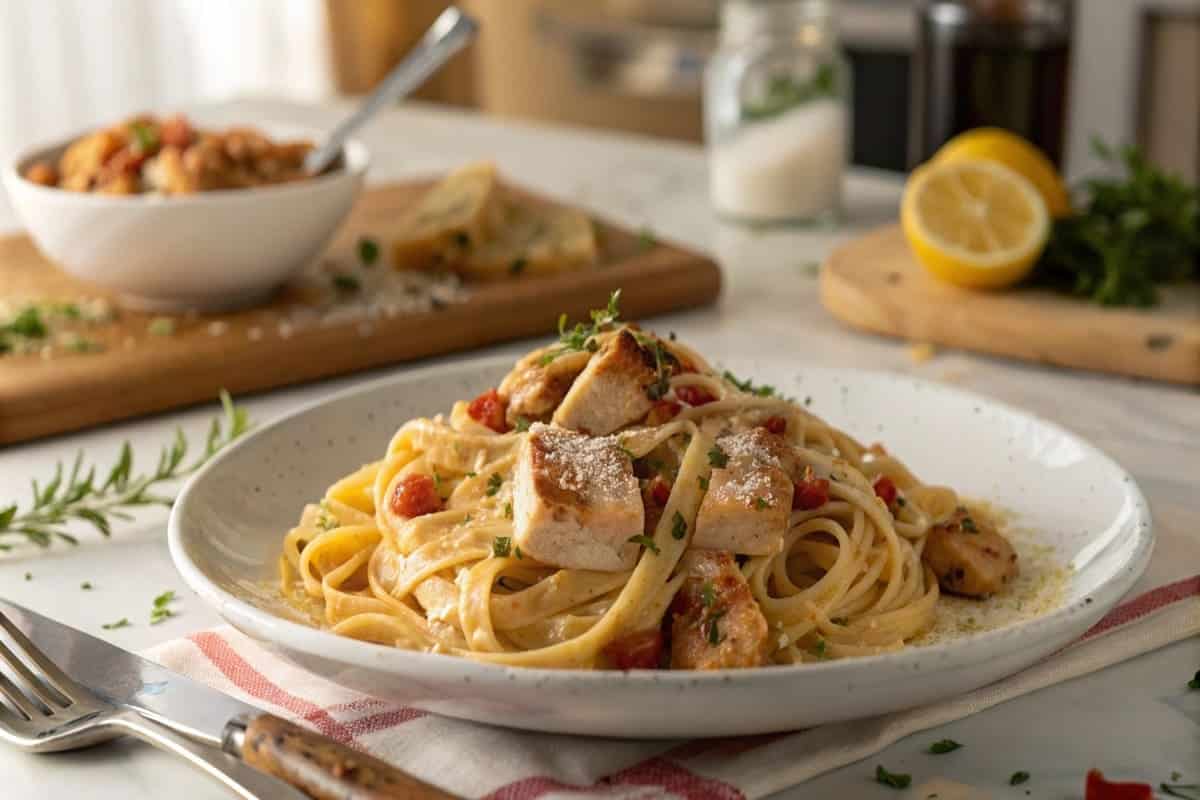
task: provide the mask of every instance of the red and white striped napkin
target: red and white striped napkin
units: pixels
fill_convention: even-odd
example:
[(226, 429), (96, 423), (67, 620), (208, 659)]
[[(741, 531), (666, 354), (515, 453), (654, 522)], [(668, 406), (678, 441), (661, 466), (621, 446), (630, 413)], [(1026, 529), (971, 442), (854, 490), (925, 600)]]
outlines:
[(268, 711), (309, 726), (334, 739), (376, 755), (425, 780), (462, 796), (515, 800), (555, 797), (645, 798), (649, 797), (743, 799), (762, 797), (869, 756), (905, 736), (973, 714), (1010, 699), (1100, 669), (1200, 633), (1200, 578), (1199, 574), (1147, 592), (1116, 607), (1077, 642), (1024, 672), (949, 701), (869, 719), (829, 725), (795, 733), (682, 742), (624, 741), (521, 732), (441, 717), (366, 696), (315, 676), (279, 658), (232, 628), (222, 627), (163, 644), (147, 654), (153, 660)]

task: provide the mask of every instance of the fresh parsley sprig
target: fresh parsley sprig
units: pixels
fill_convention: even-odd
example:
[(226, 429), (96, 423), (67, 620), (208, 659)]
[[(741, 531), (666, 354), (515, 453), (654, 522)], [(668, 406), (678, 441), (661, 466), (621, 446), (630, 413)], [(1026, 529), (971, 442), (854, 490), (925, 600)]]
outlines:
[(123, 444), (118, 457), (103, 479), (99, 479), (95, 465), (84, 470), (84, 453), (78, 452), (69, 472), (64, 473), (64, 464), (59, 462), (52, 478), (44, 485), (33, 479), (31, 503), (23, 511), (16, 502), (0, 508), (0, 551), (12, 548), (3, 539), (21, 537), (38, 546), (47, 547), (56, 539), (77, 545), (77, 539), (67, 531), (68, 524), (77, 521), (87, 522), (104, 536), (110, 535), (113, 520), (127, 520), (132, 518), (130, 510), (138, 506), (171, 505), (175, 499), (155, 492), (159, 484), (180, 479), (194, 473), (219, 451), (248, 430), (249, 422), (245, 410), (235, 405), (229, 393), (223, 390), (219, 393), (224, 415), (212, 421), (202, 451), (193, 462), (184, 463), (190, 446), (181, 429), (177, 429), (173, 440), (161, 450), (157, 465), (151, 473), (135, 475), (132, 447), (128, 441)]
[(1200, 187), (1154, 167), (1136, 147), (1128, 146), (1115, 150), (1098, 139), (1092, 140), (1093, 151), (1104, 161), (1123, 170), (1123, 176), (1094, 178), (1083, 184), (1076, 213), (1055, 221), (1050, 240), (1033, 274), (1033, 281), (1108, 306), (1152, 306), (1158, 302), (1157, 285), (1200, 277)]
[(568, 319), (565, 313), (560, 315), (558, 323), (559, 346), (542, 356), (541, 365), (547, 365), (560, 356), (570, 352), (579, 352), (584, 351), (595, 352), (599, 347), (594, 338), (609, 326), (616, 323), (620, 317), (619, 303), (621, 291), (620, 288), (611, 294), (605, 309), (594, 309), (590, 312), (591, 326), (585, 326), (583, 322), (576, 323), (574, 327), (568, 328)]

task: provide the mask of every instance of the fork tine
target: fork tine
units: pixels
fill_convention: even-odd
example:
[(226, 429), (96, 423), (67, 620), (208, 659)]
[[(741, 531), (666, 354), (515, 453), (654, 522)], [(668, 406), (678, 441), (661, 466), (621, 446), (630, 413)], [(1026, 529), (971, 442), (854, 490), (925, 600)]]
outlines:
[(41, 682), (56, 692), (62, 700), (58, 705), (67, 706), (73, 702), (76, 684), (36, 647), (21, 630), (0, 610), (0, 625), (8, 634), (17, 647), (41, 672)]
[(47, 715), (47, 711), (39, 708), (4, 674), (0, 672), (0, 692), (26, 720), (30, 720)]
[(55, 687), (32, 672), (28, 666), (0, 639), (0, 662), (7, 663), (18, 676), (28, 690), (41, 702), (51, 709), (55, 707), (66, 708), (73, 702), (61, 694)]

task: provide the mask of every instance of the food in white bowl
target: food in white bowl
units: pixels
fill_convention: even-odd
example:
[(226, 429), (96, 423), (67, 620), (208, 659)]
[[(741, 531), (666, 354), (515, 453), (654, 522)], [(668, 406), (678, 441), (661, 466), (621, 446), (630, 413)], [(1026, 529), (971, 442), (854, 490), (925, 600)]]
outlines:
[[(187, 583), (229, 621), (311, 671), (377, 696), (436, 712), (513, 727), (606, 736), (717, 736), (789, 730), (943, 700), (1013, 673), (1054, 652), (1091, 627), (1129, 589), (1148, 561), (1153, 540), (1145, 501), (1128, 474), (1092, 446), (1046, 421), (960, 390), (893, 375), (757, 360), (747, 353), (722, 360), (756, 378), (754, 385), (711, 371), (673, 340), (651, 339), (697, 370), (668, 375), (658, 401), (679, 403), (671, 420), (649, 417), (615, 424), (622, 403), (567, 403), (566, 396), (538, 411), (544, 393), (518, 393), (511, 361), (444, 365), (405, 374), (337, 395), (252, 434), (223, 454), (186, 486), (171, 515), (171, 555)], [(790, 611), (783, 583), (754, 583), (773, 556), (746, 552), (740, 571), (752, 603), (725, 597), (701, 575), (672, 617), (714, 669), (647, 669), (650, 663), (616, 663), (611, 627), (638, 632), (643, 611), (689, 581), (690, 552), (757, 549), (754, 534), (719, 550), (696, 540), (717, 467), (691, 446), (726, 434), (706, 431), (705, 418), (783, 436), (802, 456), (829, 467), (828, 498), (806, 486), (785, 524), (784, 546), (797, 555), (779, 564), (801, 593), (815, 588), (837, 562), (836, 530), (863, 556)], [(623, 446), (648, 468), (647, 455), (674, 438), (683, 449), (673, 487), (646, 478), (641, 531), (610, 538), (615, 563), (591, 570), (601, 595), (548, 607), (580, 564), (561, 568), (547, 563), (595, 553), (566, 553), (569, 538), (529, 526), (555, 518), (520, 500), (523, 477), (517, 464), (539, 431), (579, 427), (579, 412), (602, 436), (632, 437)], [(916, 567), (935, 525), (954, 522), (958, 541), (999, 526), (1018, 556), (1019, 575), (1001, 570), (988, 598), (956, 597), (945, 589), (974, 594), (943, 562)], [(546, 351), (531, 354), (522, 367), (589, 362), (604, 355), (616, 331), (573, 330)], [(953, 483), (968, 513), (886, 455), (859, 447), (841, 430), (888, 442), (916, 476)], [(764, 649), (726, 647), (757, 606), (766, 623)], [(755, 493), (743, 516), (772, 514), (773, 497)], [(512, 625), (517, 604), (551, 624)], [(430, 513), (398, 486), (421, 483)], [(675, 653), (664, 643), (657, 664), (674, 666)], [(458, 445), (479, 463), (454, 465)], [(625, 545), (632, 546), (635, 567), (622, 572)], [(919, 514), (935, 521), (925, 534), (912, 524)], [(860, 587), (872, 603), (859, 608), (850, 593)], [(903, 559), (893, 580), (893, 542)], [(830, 446), (853, 455), (838, 465)], [(761, 667), (723, 656), (749, 655)]]
[[(350, 210), (362, 184), (368, 163), (367, 151), (358, 141), (347, 142), (340, 166), (317, 177), (300, 177), (295, 164), (322, 132), (283, 125), (263, 124), (261, 132), (238, 129), (219, 134), (178, 133), (179, 121), (164, 120), (152, 129), (144, 118), (124, 126), (128, 139), (108, 130), (35, 149), (19, 157), (4, 170), (3, 181), (16, 213), (40, 249), (66, 272), (116, 293), (124, 304), (144, 309), (214, 311), (250, 305), (263, 299), (319, 255)], [(162, 145), (177, 138), (184, 147)], [(152, 154), (137, 153), (144, 142)], [(64, 158), (74, 145), (72, 159)]]

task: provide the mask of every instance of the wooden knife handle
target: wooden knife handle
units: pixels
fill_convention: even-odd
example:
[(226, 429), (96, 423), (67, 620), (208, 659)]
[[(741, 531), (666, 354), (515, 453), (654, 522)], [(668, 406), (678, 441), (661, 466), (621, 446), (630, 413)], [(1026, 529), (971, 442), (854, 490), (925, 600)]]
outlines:
[(259, 770), (283, 780), (319, 800), (454, 800), (454, 796), (428, 784), (374, 757), (357, 751), (270, 714), (262, 714), (246, 722), (238, 753), (246, 763)]

